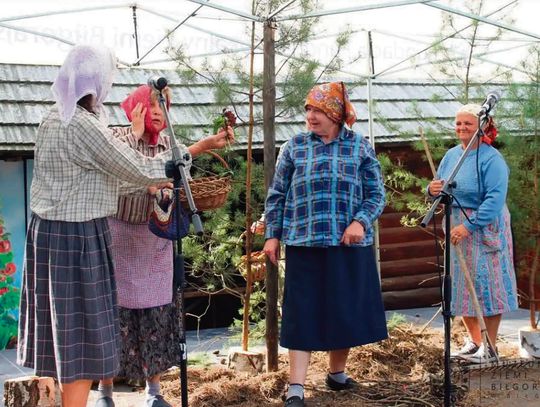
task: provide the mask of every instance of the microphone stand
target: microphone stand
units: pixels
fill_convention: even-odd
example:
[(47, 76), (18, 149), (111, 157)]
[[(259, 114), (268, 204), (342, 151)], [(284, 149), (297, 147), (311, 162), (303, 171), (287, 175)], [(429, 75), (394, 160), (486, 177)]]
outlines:
[[(179, 190), (181, 185), (183, 186), (191, 214), (190, 219), (197, 235), (202, 235), (203, 231), (202, 223), (193, 199), (185, 168), (189, 155), (182, 155), (180, 151), (170, 119), (162, 89), (158, 89), (160, 93), (159, 98), (159, 102), (165, 118), (170, 135), (172, 155), (172, 160), (167, 162), (165, 168), (166, 176), (173, 179), (176, 206), (175, 206), (177, 225), (178, 229), (182, 216)], [(176, 246), (173, 245), (173, 276), (178, 277), (178, 285), (173, 283), (173, 301), (176, 302), (177, 294), (181, 305), (180, 344), (180, 354), (181, 358), (180, 369), (181, 403), (182, 407), (188, 407), (187, 366), (187, 354), (185, 320), (184, 293), (185, 282), (184, 257), (182, 253), (182, 242), (180, 237), (176, 242)]]
[(455, 389), (451, 382), (451, 368), (450, 353), (451, 331), (451, 294), (452, 278), (450, 274), (451, 259), (450, 256), (450, 247), (451, 243), (450, 239), (451, 217), (452, 204), (454, 197), (451, 190), (456, 187), (455, 177), (472, 147), (478, 142), (478, 149), (480, 146), (479, 142), (483, 134), (482, 129), (487, 122), (488, 112), (481, 112), (478, 117), (478, 129), (469, 142), (452, 171), (450, 175), (444, 184), (441, 192), (433, 201), (432, 205), (422, 221), (421, 226), (425, 228), (432, 218), (437, 207), (441, 202), (444, 206), (445, 234), (444, 269), (442, 300), (442, 312), (444, 324), (444, 407), (449, 407), (453, 405), (455, 401)]

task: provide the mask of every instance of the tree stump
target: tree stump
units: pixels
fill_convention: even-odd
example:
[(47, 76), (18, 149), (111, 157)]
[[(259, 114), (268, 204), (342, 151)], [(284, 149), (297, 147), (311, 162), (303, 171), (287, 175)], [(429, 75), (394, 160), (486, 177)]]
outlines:
[(245, 351), (240, 348), (231, 348), (228, 355), (228, 368), (229, 368), (238, 372), (244, 372), (253, 374), (257, 374), (262, 372), (264, 365), (264, 354), (260, 352), (249, 351)]
[(535, 330), (529, 327), (524, 327), (519, 330), (519, 334), (520, 356), (526, 358), (540, 358), (540, 330)]
[(13, 379), (9, 379), (4, 382), (4, 405), (11, 407), (52, 407), (61, 406), (59, 387), (53, 378), (49, 377), (26, 376)]

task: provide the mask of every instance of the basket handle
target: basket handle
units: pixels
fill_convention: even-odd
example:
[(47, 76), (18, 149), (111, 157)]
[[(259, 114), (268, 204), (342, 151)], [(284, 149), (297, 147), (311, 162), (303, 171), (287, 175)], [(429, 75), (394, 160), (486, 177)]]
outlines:
[(203, 152), (207, 154), (208, 154), (219, 160), (224, 167), (228, 170), (230, 171), (229, 165), (227, 163), (221, 156), (212, 150), (207, 150)]

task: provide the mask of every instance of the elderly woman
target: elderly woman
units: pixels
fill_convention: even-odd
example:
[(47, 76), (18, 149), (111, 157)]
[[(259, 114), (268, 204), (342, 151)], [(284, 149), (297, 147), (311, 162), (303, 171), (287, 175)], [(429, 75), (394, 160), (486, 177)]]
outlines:
[(304, 406), (304, 384), (312, 351), (329, 351), (329, 372), (326, 378), (328, 388), (338, 391), (354, 387), (357, 383), (345, 373), (349, 348), (382, 340), (388, 336), (379, 280), (374, 257), (372, 225), (384, 208), (385, 198), (380, 166), (368, 141), (350, 128), (357, 118), (343, 83), (327, 83), (313, 87), (307, 96), (305, 104), (307, 132), (296, 135), (283, 146), (266, 202), (266, 239), (264, 251), (273, 263), (278, 263), (281, 241), (286, 245), (286, 271), (280, 344), (289, 349), (290, 369), (289, 385), (285, 406), (292, 407)]
[(111, 239), (107, 218), (116, 212), (118, 197), (121, 192), (168, 181), (163, 168), (171, 155), (167, 153), (151, 158), (144, 157), (113, 136), (102, 120), (102, 104), (111, 88), (116, 67), (115, 59), (110, 51), (87, 46), (76, 46), (69, 52), (52, 87), (56, 103), (43, 120), (36, 136), (34, 169), (31, 190), (30, 206), (32, 215), (27, 234), (26, 255), (21, 294), (19, 329), (18, 363), (34, 369), (37, 376), (51, 376), (59, 379), (63, 407), (85, 407), (92, 380), (114, 376), (118, 370), (120, 340), (113, 263), (111, 253)]
[[(518, 306), (509, 211), (505, 204), (508, 186), (509, 170), (502, 155), (491, 144), (497, 134), (493, 119), (489, 118), (486, 126), (483, 130), (484, 136), (476, 139), (455, 178), (456, 185), (451, 191), (456, 200), (452, 202), (451, 257), (451, 272), (453, 277), (451, 310), (453, 315), (461, 315), (469, 336), (464, 345), (460, 350), (452, 354), (453, 357), (464, 358), (474, 363), (490, 362), (496, 359), (496, 349), (483, 349), (480, 327), (470, 294), (466, 288), (465, 278), (457, 257), (454, 247), (459, 247), (465, 255), (468, 270), (472, 273), (476, 296), (483, 308), (483, 316), (491, 343), (495, 345), (502, 314), (516, 310)], [(433, 196), (439, 195), (444, 185), (444, 179), (448, 177), (467, 146), (478, 130), (478, 117), (482, 106), (474, 104), (466, 104), (457, 111), (455, 122), (455, 131), (460, 143), (445, 154), (438, 168), (438, 179), (431, 182), (428, 187), (428, 193)]]
[[(181, 331), (182, 305), (173, 291), (173, 242), (156, 236), (149, 231), (148, 225), (152, 204), (151, 190), (119, 197), (117, 214), (109, 219), (112, 237), (112, 250), (115, 263), (115, 275), (117, 286), (120, 323), (122, 341), (119, 376), (135, 380), (146, 380), (146, 403), (148, 407), (170, 407), (160, 393), (160, 374), (168, 369), (181, 363), (180, 335)], [(127, 143), (134, 150), (148, 157), (152, 157), (171, 148), (170, 137), (162, 133), (166, 126), (164, 113), (158, 101), (159, 94), (146, 85), (138, 87), (121, 105), (133, 126), (113, 129), (116, 136)], [(225, 147), (229, 141), (234, 141), (234, 134), (230, 128), (204, 138), (188, 148), (181, 146), (183, 150), (187, 150), (193, 157), (205, 151)], [(95, 407), (113, 407), (113, 377), (100, 381), (99, 389), (100, 393)], [(170, 89), (164, 88), (167, 107), (170, 105)]]

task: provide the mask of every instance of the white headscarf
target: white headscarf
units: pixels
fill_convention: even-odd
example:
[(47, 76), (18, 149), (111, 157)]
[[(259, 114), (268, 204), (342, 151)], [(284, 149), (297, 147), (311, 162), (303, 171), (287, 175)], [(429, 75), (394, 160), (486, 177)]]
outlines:
[(77, 45), (69, 52), (51, 88), (62, 120), (66, 124), (70, 122), (74, 114), (77, 102), (83, 97), (89, 94), (94, 95), (97, 100), (96, 107), (103, 112), (103, 103), (109, 92), (112, 87), (113, 79), (116, 72), (116, 61), (113, 51), (105, 47), (98, 49), (97, 47), (85, 45)]

